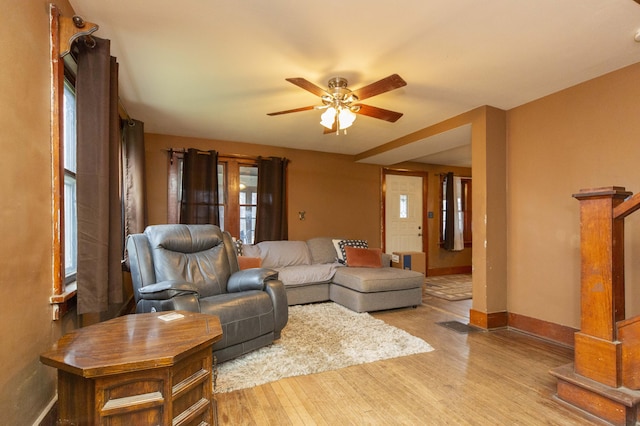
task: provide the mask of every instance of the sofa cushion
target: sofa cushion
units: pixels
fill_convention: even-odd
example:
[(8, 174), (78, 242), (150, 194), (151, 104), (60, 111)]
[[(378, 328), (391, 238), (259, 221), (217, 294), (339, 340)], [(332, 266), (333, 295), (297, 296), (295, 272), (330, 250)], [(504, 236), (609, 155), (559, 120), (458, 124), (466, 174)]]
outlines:
[(335, 238), (333, 241), (337, 254), (337, 259), (339, 263), (346, 264), (346, 259), (345, 246), (349, 246), (361, 248), (368, 248), (368, 244), (366, 240), (348, 239), (344, 239), (340, 240)]
[(319, 283), (326, 283), (330, 282), (334, 275), (336, 270), (339, 266), (336, 262), (332, 264), (320, 264), (306, 265), (290, 266), (276, 269), (279, 273), (279, 279), (287, 288), (289, 287), (303, 285), (311, 285)]
[[(280, 268), (288, 266), (303, 265), (311, 265), (311, 256), (308, 248), (306, 242), (302, 241), (284, 241), (266, 241), (258, 243), (263, 268)], [(245, 246), (244, 251), (246, 256), (247, 251)]]
[(318, 237), (307, 240), (307, 244), (312, 258), (312, 263), (317, 264), (327, 264), (336, 262), (337, 256), (336, 251), (331, 238), (325, 237)]
[(382, 251), (378, 248), (359, 248), (345, 245), (346, 261), (347, 266), (352, 267), (382, 268)]
[(260, 247), (257, 245), (250, 245), (244, 244), (242, 250), (242, 256), (249, 257), (257, 258), (261, 258)]
[(337, 269), (333, 279), (333, 283), (343, 286), (362, 293), (378, 292), (385, 291), (402, 290), (422, 287), (424, 280), (424, 275), (419, 272), (390, 267), (376, 268), (365, 268), (341, 267)]

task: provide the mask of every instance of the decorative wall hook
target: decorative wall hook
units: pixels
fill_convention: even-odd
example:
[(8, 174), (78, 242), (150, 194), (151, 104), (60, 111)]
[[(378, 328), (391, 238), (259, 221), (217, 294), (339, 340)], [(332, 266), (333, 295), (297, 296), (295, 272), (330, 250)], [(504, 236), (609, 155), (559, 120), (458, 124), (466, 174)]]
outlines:
[(305, 220), (305, 217), (306, 211), (300, 211), (298, 212), (299, 220)]

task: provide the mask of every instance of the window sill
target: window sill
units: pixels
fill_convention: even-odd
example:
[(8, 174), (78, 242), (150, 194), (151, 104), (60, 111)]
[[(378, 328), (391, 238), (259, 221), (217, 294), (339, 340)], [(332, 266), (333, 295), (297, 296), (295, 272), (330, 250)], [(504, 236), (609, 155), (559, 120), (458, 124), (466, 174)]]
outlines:
[(77, 282), (72, 282), (74, 283), (67, 284), (63, 293), (58, 295), (54, 295), (50, 297), (50, 302), (53, 306), (53, 320), (59, 320), (68, 312), (74, 307), (76, 302), (77, 288)]

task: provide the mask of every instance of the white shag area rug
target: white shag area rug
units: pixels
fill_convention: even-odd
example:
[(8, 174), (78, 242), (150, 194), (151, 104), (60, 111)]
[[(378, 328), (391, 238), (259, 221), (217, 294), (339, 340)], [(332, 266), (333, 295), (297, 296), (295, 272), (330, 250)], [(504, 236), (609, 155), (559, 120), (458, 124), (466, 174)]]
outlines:
[(288, 323), (282, 333), (281, 338), (272, 344), (238, 358), (220, 364), (217, 368), (218, 372), (214, 392), (224, 393), (260, 385), (288, 377), (304, 375), (339, 369), (349, 366), (419, 353), (429, 352), (434, 349), (423, 340), (373, 317), (367, 313), (356, 313), (333, 302), (317, 304), (290, 306)]

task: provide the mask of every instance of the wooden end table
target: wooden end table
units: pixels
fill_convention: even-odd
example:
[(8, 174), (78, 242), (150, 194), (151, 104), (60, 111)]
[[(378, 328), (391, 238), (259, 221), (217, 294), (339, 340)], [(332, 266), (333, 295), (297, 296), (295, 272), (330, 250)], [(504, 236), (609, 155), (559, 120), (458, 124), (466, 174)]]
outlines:
[(59, 421), (77, 425), (162, 425), (213, 424), (212, 383), (213, 371), (212, 344), (223, 337), (219, 317), (183, 311), (128, 315), (72, 331), (64, 336), (47, 352), (41, 355), (40, 362), (58, 369), (58, 391)]

